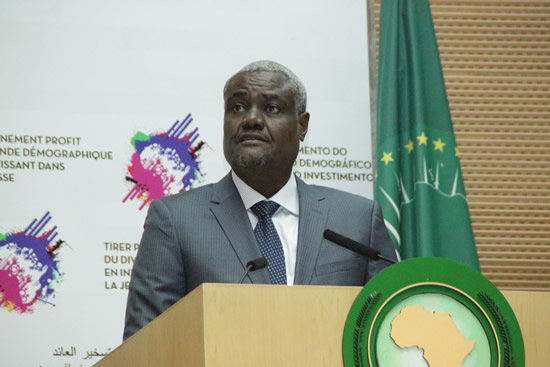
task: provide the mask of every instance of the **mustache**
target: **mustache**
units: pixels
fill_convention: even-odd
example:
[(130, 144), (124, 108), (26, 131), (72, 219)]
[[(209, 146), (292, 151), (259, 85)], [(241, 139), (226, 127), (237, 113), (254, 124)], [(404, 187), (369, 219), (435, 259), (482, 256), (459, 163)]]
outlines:
[(246, 132), (241, 134), (236, 137), (236, 141), (240, 143), (248, 140), (257, 140), (267, 142), (268, 140), (265, 136), (261, 134), (255, 133)]

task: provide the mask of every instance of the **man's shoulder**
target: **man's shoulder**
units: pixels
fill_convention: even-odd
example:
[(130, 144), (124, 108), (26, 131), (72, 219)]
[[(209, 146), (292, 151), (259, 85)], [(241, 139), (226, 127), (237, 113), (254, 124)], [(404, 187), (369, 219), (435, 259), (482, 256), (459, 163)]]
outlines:
[(163, 204), (168, 207), (179, 206), (183, 204), (193, 204), (204, 203), (210, 201), (212, 194), (214, 184), (208, 184), (201, 186), (185, 191), (162, 198), (154, 201)]
[(359, 206), (371, 206), (375, 205), (375, 201), (360, 195), (341, 190), (326, 186), (318, 185), (305, 184), (304, 188), (309, 191), (315, 196), (319, 198), (329, 202), (331, 206), (334, 205), (338, 206), (338, 204), (346, 203), (347, 205), (351, 205), (355, 204)]
[(189, 205), (193, 204), (203, 204), (212, 201), (222, 201), (233, 194), (236, 190), (236, 189), (229, 174), (228, 174), (216, 182), (202, 185), (186, 191), (155, 200), (168, 206), (179, 205), (184, 202)]

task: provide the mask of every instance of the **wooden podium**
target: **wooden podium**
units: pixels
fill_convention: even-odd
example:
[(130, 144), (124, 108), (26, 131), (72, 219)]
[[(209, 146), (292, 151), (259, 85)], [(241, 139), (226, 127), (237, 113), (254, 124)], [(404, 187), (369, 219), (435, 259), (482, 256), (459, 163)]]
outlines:
[[(348, 312), (361, 287), (291, 286), (216, 284), (204, 284), (188, 295), (96, 364), (97, 367), (173, 367), (282, 366), (316, 366), (342, 367), (342, 332)], [(550, 293), (503, 292), (514, 310), (522, 329), (526, 353), (526, 367), (550, 366), (548, 330), (550, 323)]]

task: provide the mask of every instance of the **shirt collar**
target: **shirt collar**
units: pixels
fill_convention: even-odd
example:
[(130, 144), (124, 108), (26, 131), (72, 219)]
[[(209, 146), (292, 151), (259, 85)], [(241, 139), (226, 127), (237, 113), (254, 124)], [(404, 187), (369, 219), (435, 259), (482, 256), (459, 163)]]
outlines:
[(275, 202), (290, 212), (295, 215), (299, 215), (299, 202), (297, 185), (295, 176), (292, 173), (288, 181), (275, 195), (268, 199), (256, 191), (248, 185), (233, 171), (231, 173), (233, 181), (241, 197), (247, 211), (255, 204), (263, 200), (269, 200)]

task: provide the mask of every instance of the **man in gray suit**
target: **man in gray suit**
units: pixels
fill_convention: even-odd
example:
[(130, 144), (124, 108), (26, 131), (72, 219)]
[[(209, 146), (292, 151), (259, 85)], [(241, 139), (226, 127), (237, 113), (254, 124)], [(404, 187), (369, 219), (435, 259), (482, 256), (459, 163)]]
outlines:
[[(270, 61), (259, 61), (246, 66), (228, 80), (224, 89), (224, 156), (233, 169), (222, 181), (155, 201), (151, 205), (145, 222), (143, 235), (132, 273), (127, 305), (124, 339), (132, 335), (203, 282), (236, 283), (243, 274), (248, 261), (264, 256), (268, 258), (268, 267), (248, 274), (246, 283), (362, 286), (388, 264), (365, 259), (322, 238), (325, 229), (330, 229), (378, 250), (387, 258), (395, 259), (393, 244), (387, 233), (379, 205), (372, 200), (326, 187), (308, 185), (292, 174), (292, 167), (307, 132), (310, 115), (306, 110), (306, 91), (298, 78), (284, 66)], [(275, 211), (268, 219), (260, 216), (254, 207), (268, 200)]]

